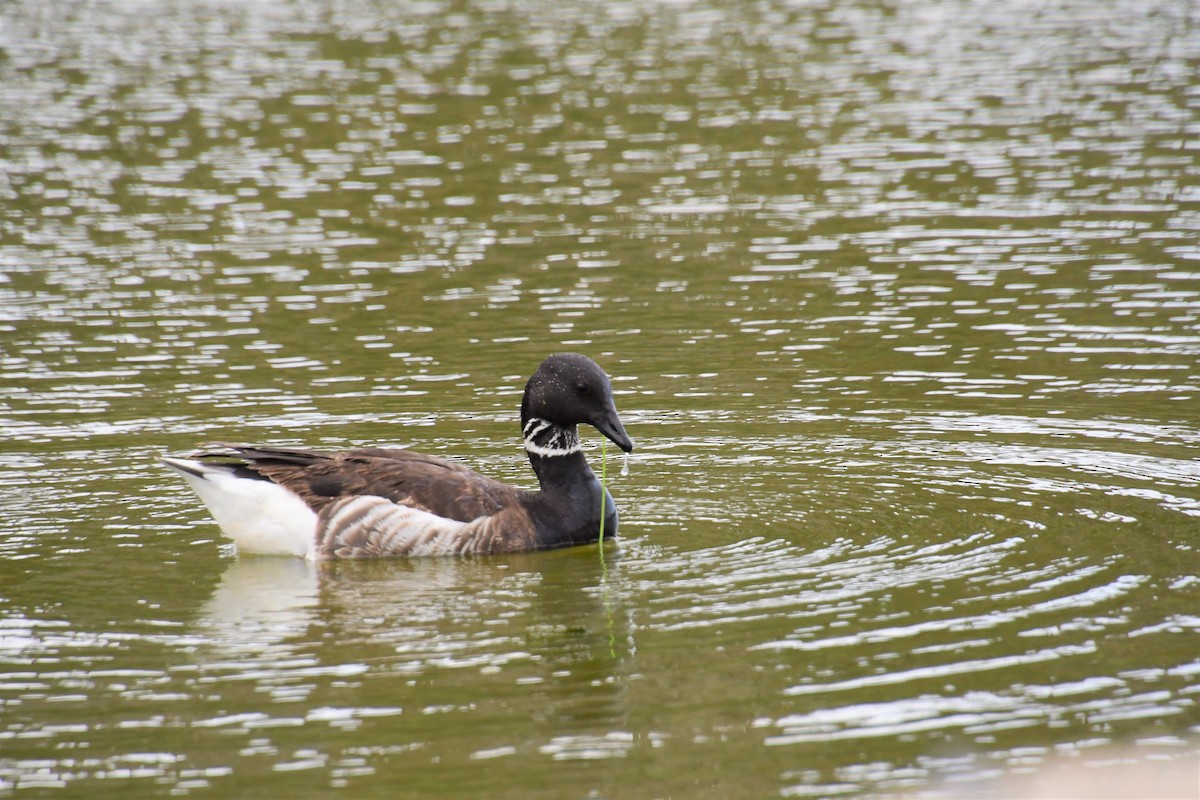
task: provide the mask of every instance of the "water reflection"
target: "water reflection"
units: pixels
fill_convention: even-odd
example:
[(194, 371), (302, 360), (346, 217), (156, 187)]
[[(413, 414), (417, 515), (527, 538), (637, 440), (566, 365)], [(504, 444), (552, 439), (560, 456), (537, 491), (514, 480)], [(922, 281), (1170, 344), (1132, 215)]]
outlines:
[[(571, 555), (546, 564), (522, 564), (521, 560), (463, 562), (443, 559), (315, 565), (294, 559), (244, 558), (230, 563), (196, 621), (195, 631), (205, 642), (198, 651), (200, 672), (227, 681), (251, 681), (278, 702), (301, 699), (317, 688), (312, 679), (326, 677), (347, 680), (368, 674), (405, 680), (441, 670), (470, 670), (493, 676), (514, 665), (524, 676), (517, 679), (520, 686), (544, 685), (547, 702), (579, 703), (568, 691), (557, 701), (549, 700), (563, 684), (591, 683), (617, 691), (622, 660), (634, 647), (628, 620), (608, 587), (580, 585), (579, 580), (594, 580), (598, 563)], [(585, 715), (593, 722), (623, 717), (619, 704), (604, 711), (591, 705)]]
[(287, 656), (290, 642), (304, 639), (320, 602), (318, 576), (314, 566), (301, 559), (244, 558), (233, 561), (225, 570), (211, 597), (200, 610), (196, 627), (220, 658), (255, 656), (269, 663)]

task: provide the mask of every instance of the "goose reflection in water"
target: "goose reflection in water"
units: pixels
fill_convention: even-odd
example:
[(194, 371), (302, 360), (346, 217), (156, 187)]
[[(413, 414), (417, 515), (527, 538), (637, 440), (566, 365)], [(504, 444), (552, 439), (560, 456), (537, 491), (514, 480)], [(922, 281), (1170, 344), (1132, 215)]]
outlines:
[(202, 671), (226, 686), (247, 683), (277, 699), (288, 699), (337, 684), (371, 681), (370, 703), (412, 705), (430, 703), (430, 698), (413, 692), (410, 681), (425, 673), (462, 668), (499, 676), (485, 703), (517, 686), (544, 694), (569, 735), (575, 722), (588, 731), (597, 722), (616, 724), (629, 713), (626, 686), (635, 650), (632, 622), (620, 601), (620, 553), (610, 550), (604, 563), (590, 547), (493, 559), (427, 559), (316, 563), (298, 559), (240, 558), (231, 562), (197, 616), (196, 631), (203, 639), (198, 653)]

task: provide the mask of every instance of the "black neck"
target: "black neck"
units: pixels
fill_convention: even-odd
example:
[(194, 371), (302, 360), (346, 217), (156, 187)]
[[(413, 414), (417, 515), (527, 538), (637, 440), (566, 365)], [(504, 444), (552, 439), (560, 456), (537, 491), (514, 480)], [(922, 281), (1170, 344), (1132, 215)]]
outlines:
[(540, 513), (547, 515), (546, 528), (555, 530), (560, 534), (553, 545), (579, 544), (594, 541), (598, 537), (602, 501), (606, 506), (606, 535), (615, 536), (617, 529), (616, 509), (609, 494), (601, 498), (601, 485), (589, 465), (580, 445), (576, 426), (562, 426), (533, 416), (523, 422), (524, 443), (532, 467), (538, 478), (541, 490), (534, 502)]

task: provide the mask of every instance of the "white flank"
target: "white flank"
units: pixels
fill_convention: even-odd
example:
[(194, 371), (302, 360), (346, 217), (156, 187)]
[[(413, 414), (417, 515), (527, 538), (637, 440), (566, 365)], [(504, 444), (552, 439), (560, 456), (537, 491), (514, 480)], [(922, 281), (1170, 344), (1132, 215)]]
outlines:
[(412, 557), (450, 555), (460, 553), (469, 533), (466, 529), (475, 524), (445, 518), (426, 511), (398, 504), (377, 496), (361, 495), (340, 500), (327, 507), (321, 515), (318, 536), (324, 545), (335, 551), (346, 544), (348, 538), (366, 542), (370, 556), (408, 556)]
[(270, 481), (235, 477), (228, 467), (195, 460), (162, 457), (162, 461), (181, 475), (206, 505), (226, 536), (234, 541), (240, 552), (269, 555), (289, 555), (311, 558), (318, 517), (299, 497), (283, 487)]

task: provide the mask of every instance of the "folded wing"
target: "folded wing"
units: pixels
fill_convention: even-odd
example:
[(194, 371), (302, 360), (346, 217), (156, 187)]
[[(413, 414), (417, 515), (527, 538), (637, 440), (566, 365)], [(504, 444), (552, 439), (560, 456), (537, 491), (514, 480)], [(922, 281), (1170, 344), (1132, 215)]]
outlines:
[(236, 457), (247, 471), (287, 488), (318, 513), (338, 500), (364, 495), (378, 497), (453, 521), (466, 522), (496, 514), (505, 508), (518, 506), (526, 493), (475, 473), (460, 464), (440, 458), (405, 450), (376, 448), (350, 450), (329, 454), (298, 449), (239, 445), (220, 445), (225, 452), (205, 454), (200, 457)]

